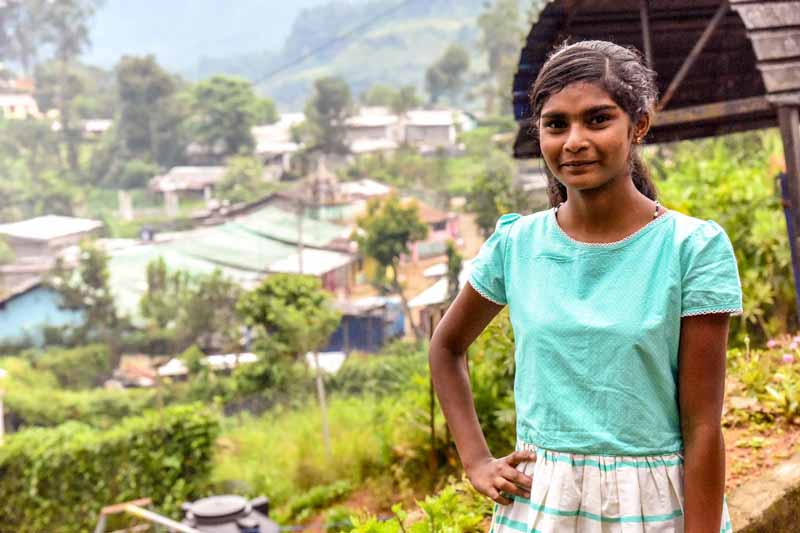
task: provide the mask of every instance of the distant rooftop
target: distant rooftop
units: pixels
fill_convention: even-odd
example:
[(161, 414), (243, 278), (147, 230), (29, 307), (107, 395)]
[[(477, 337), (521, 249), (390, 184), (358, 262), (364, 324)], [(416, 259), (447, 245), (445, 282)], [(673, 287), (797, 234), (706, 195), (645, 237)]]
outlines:
[(350, 117), (346, 120), (346, 125), (353, 127), (374, 127), (389, 126), (398, 123), (398, 115), (391, 113), (386, 107), (367, 107), (360, 110), (358, 115)]
[(222, 166), (176, 166), (169, 170), (167, 174), (154, 177), (149, 184), (151, 188), (163, 192), (181, 190), (202, 190), (219, 182), (225, 174), (226, 168)]
[(95, 220), (56, 215), (46, 215), (18, 222), (0, 225), (0, 234), (21, 239), (45, 241), (70, 235), (89, 232), (102, 227), (102, 222)]
[[(234, 224), (238, 225), (254, 233), (291, 244), (297, 243), (298, 237), (298, 228), (297, 213), (271, 206), (267, 206), (259, 210), (235, 220)], [(326, 221), (313, 219), (307, 214), (303, 221), (303, 241), (307, 246), (324, 247), (341, 238), (349, 238), (349, 232), (347, 228)]]
[(392, 191), (391, 187), (377, 181), (366, 178), (360, 180), (349, 182), (342, 182), (338, 185), (340, 194), (349, 197), (358, 197), (367, 198), (375, 196), (383, 196), (388, 194)]
[(455, 115), (459, 112), (451, 110), (413, 110), (406, 113), (408, 126), (451, 126), (455, 124)]

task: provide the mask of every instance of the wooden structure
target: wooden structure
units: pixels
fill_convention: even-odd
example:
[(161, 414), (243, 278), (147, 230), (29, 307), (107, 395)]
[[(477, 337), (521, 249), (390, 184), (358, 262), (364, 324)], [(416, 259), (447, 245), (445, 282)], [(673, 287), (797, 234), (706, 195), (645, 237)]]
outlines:
[(513, 149), (516, 158), (539, 157), (539, 148), (530, 132), (530, 106), (528, 93), (550, 50), (569, 37), (570, 41), (600, 39), (633, 46), (644, 52), (647, 62), (657, 73), (660, 98), (657, 115), (647, 138), (648, 143), (666, 142), (778, 126), (782, 136), (787, 168), (784, 193), (792, 252), (798, 308), (800, 313), (800, 261), (795, 230), (800, 229), (800, 0), (554, 0), (547, 4), (532, 28), (522, 51), (513, 87), (514, 112), (520, 128)]

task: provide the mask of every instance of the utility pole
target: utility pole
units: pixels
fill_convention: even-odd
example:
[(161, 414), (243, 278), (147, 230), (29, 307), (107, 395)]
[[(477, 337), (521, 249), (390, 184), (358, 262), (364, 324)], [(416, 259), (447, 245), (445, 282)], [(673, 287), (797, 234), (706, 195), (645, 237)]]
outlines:
[[(332, 455), (330, 433), (326, 401), (326, 396), (322, 371), (319, 361), (319, 353), (316, 346), (314, 347), (313, 356), (316, 374), (315, 379), (321, 417), (323, 442), (327, 457), (331, 461)], [(305, 190), (301, 188), (298, 201), (297, 251), (298, 259), (298, 274), (303, 276), (303, 252), (304, 248), (303, 239), (303, 220), (305, 213)], [(312, 193), (313, 197), (317, 196)]]

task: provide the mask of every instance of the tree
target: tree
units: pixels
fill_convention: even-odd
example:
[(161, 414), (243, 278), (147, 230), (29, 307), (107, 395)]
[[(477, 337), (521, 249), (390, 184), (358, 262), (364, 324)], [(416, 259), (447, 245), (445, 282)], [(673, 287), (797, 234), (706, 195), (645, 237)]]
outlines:
[(447, 297), (448, 305), (453, 302), (459, 291), (460, 287), (459, 278), (463, 265), (463, 256), (460, 254), (452, 240), (447, 242), (446, 252), (447, 258), (447, 276), (448, 284)]
[(234, 156), (228, 159), (226, 171), (220, 184), (215, 190), (215, 195), (221, 199), (234, 203), (251, 201), (271, 189), (272, 185), (263, 180), (263, 167), (261, 162), (258, 158), (246, 156)]
[(322, 348), (340, 323), (341, 315), (334, 307), (331, 295), (322, 289), (320, 280), (310, 276), (287, 274), (272, 274), (260, 286), (243, 296), (240, 300), (237, 309), (248, 325), (257, 327), (263, 335), (274, 338), (278, 346), (283, 346), (297, 358), (303, 356), (310, 351), (315, 353), (316, 360), (316, 382), (319, 402), (322, 414), (322, 430), (326, 451), (330, 460), (331, 452), (324, 387), (317, 351)]
[(393, 101), (396, 96), (397, 92), (393, 87), (387, 85), (377, 84), (372, 86), (361, 94), (360, 99), (361, 103), (367, 106), (375, 106), (390, 107)]
[(381, 106), (390, 108), (394, 113), (403, 114), (409, 110), (419, 106), (422, 102), (416, 93), (416, 88), (412, 85), (405, 85), (395, 89), (390, 86), (377, 84), (371, 87), (360, 96), (361, 103), (368, 106)]
[(60, 126), (67, 152), (69, 168), (74, 173), (79, 172), (78, 150), (77, 146), (81, 135), (81, 129), (73, 129), (71, 101), (74, 97), (73, 92), (66, 89), (70, 78), (69, 67), (89, 44), (89, 21), (95, 12), (98, 0), (60, 0), (56, 2), (46, 2), (47, 7), (43, 19), (43, 43), (53, 46), (55, 58), (59, 66), (59, 90), (57, 96)]
[(483, 170), (474, 181), (467, 198), (467, 209), (476, 215), (476, 223), (486, 238), (494, 231), (497, 219), (503, 214), (515, 211), (527, 211), (532, 208), (527, 194), (515, 186), (513, 161), (504, 153), (494, 149), (490, 155)]
[(463, 77), (469, 68), (469, 55), (463, 47), (457, 44), (451, 44), (442, 55), (426, 72), (426, 86), (430, 96), (430, 101), (435, 104), (441, 96), (446, 94), (455, 99), (463, 87), (464, 81)]
[(45, 12), (48, 6), (46, 0), (28, 0), (24, 1), (10, 1), (0, 2), (0, 59), (5, 58), (17, 61), (26, 75), (31, 75), (43, 38)]
[(389, 269), (391, 274), (391, 286), (394, 293), (400, 296), (404, 310), (417, 340), (422, 340), (422, 332), (414, 321), (399, 279), (399, 266), (401, 256), (410, 254), (409, 246), (411, 243), (424, 240), (428, 233), (428, 227), (420, 220), (418, 206), (414, 203), (403, 204), (395, 194), (382, 201), (375, 199), (368, 202), (366, 213), (357, 220), (358, 229), (355, 235), (361, 253), (374, 259), (384, 270)]
[(258, 98), (255, 106), (256, 110), (256, 123), (260, 125), (267, 125), (272, 124), (278, 121), (280, 117), (275, 104), (270, 98)]
[(478, 19), (478, 23), (481, 33), (480, 46), (487, 54), (490, 80), (486, 92), (486, 113), (493, 113), (497, 111), (495, 101), (498, 96), (503, 100), (510, 102), (511, 96), (511, 84), (516, 66), (515, 62), (519, 55), (519, 51), (524, 34), (519, 8), (517, 0), (495, 0), (494, 4), (488, 8)]
[(238, 351), (240, 347), (239, 338), (241, 323), (236, 312), (236, 305), (242, 292), (240, 287), (217, 270), (209, 274), (191, 275), (184, 271), (169, 272), (163, 258), (158, 258), (147, 265), (147, 291), (140, 301), (140, 312), (148, 323), (147, 327), (150, 332), (158, 332), (171, 339), (175, 350), (183, 350), (194, 344), (206, 349), (231, 350)]
[(146, 319), (151, 327), (158, 329), (166, 329), (175, 326), (179, 318), (179, 314), (184, 302), (186, 289), (188, 282), (188, 276), (182, 272), (168, 273), (164, 259), (160, 257), (148, 263), (146, 272), (147, 290), (140, 300), (139, 307), (142, 317)]
[(123, 56), (115, 68), (117, 93), (119, 109), (115, 126), (115, 155), (117, 159), (111, 166), (114, 174), (129, 161), (138, 159), (166, 167), (174, 165), (182, 159), (186, 144), (181, 127), (187, 111), (183, 109), (177, 97), (178, 83), (174, 77), (160, 67), (152, 55), (143, 57)]
[[(114, 344), (118, 336), (121, 323), (109, 285), (108, 258), (107, 254), (93, 242), (85, 241), (80, 246), (80, 261), (76, 270), (67, 269), (59, 258), (48, 278), (49, 285), (58, 292), (61, 298), (61, 307), (67, 310), (84, 312), (84, 323), (71, 332), (71, 338), (81, 344), (97, 340), (110, 344)], [(110, 361), (110, 368), (116, 368), (116, 361)]]
[(277, 346), (281, 346), (297, 360), (310, 351), (315, 351), (323, 347), (340, 322), (342, 316), (333, 306), (333, 298), (327, 291), (323, 290), (319, 279), (311, 276), (288, 274), (272, 274), (260, 286), (242, 296), (237, 305), (237, 311), (249, 326), (256, 328), (259, 333), (272, 339)]
[(240, 154), (252, 154), (255, 144), (251, 129), (265, 113), (265, 106), (255, 94), (251, 83), (244, 79), (231, 76), (218, 75), (196, 84), (192, 92), (193, 100), (192, 104), (191, 127), (194, 139), (212, 155), (222, 157)]
[(421, 105), (422, 101), (416, 93), (416, 88), (412, 85), (406, 85), (400, 87), (397, 91), (392, 100), (390, 106), (395, 113), (402, 114)]
[(325, 77), (315, 81), (312, 94), (305, 106), (305, 114), (313, 144), (324, 153), (346, 153), (348, 150), (345, 143), (346, 129), (345, 122), (352, 110), (352, 99), (350, 89), (345, 80), (339, 77)]

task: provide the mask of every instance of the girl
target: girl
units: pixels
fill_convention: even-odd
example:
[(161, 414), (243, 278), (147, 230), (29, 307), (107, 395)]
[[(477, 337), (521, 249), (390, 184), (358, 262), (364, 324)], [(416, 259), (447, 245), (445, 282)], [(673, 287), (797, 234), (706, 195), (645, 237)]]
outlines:
[[(548, 58), (530, 91), (534, 126), (549, 175), (551, 209), (526, 216), (504, 214), (474, 261), (470, 278), (436, 329), (430, 345), (430, 366), (435, 387), (468, 477), (477, 490), (495, 502), (491, 532), (727, 532), (732, 530), (723, 495), (725, 471), (721, 418), (729, 314), (742, 313), (741, 290), (735, 258), (728, 236), (717, 223), (691, 217), (663, 208), (636, 148), (648, 131), (657, 95), (654, 76), (636, 52), (602, 40), (563, 45)], [(504, 305), (508, 305), (515, 336), (515, 385), (517, 451), (496, 459), (489, 451), (473, 405), (465, 357), (466, 349)]]

